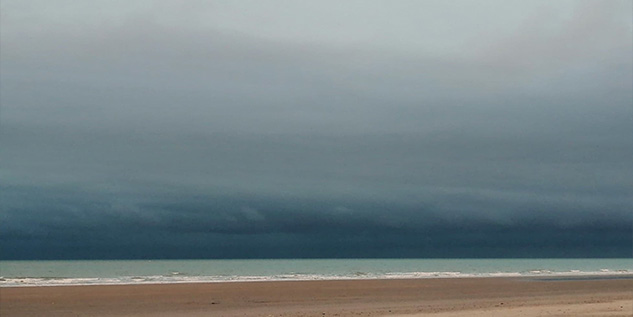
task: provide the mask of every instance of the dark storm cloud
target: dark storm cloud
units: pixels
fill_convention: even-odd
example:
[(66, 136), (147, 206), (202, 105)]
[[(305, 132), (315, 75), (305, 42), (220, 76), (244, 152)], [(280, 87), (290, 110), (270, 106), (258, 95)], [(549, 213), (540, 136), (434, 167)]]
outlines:
[(506, 2), (459, 3), (471, 11), (467, 15), (449, 3), (369, 2), (361, 8), (353, 5), (283, 3), (284, 15), (259, 2), (248, 3), (258, 10), (245, 10), (244, 3), (196, 2), (190, 7), (173, 2), (135, 2), (135, 6), (98, 3), (98, 9), (70, 3), (2, 2), (1, 102), (1, 238), (4, 258), (125, 257), (512, 256), (630, 256), (633, 237), (633, 137), (633, 79), (630, 1), (532, 3)]
[[(398, 257), (487, 256), (533, 257), (538, 256), (628, 256), (631, 246), (631, 218), (629, 214), (582, 213), (577, 210), (568, 210), (578, 221), (574, 223), (561, 222), (560, 217), (535, 216), (501, 223), (476, 217), (459, 217), (440, 214), (431, 206), (345, 200), (346, 207), (339, 205), (342, 201), (255, 197), (246, 195), (213, 197), (191, 196), (153, 198), (135, 194), (135, 202), (96, 196), (83, 192), (79, 200), (77, 191), (50, 190), (4, 187), (3, 194), (4, 199), (21, 194), (27, 194), (36, 201), (10, 208), (11, 212), (4, 213), (2, 222), (12, 229), (0, 235), (4, 242), (5, 258), (70, 258), (207, 257), (214, 258), (237, 257), (369, 257), (394, 256)], [(48, 197), (35, 196), (47, 191)]]

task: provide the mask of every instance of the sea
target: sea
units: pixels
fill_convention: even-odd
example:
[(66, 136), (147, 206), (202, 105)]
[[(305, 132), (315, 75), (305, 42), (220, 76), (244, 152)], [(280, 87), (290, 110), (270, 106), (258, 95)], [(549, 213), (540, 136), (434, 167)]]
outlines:
[(557, 279), (578, 278), (633, 278), (633, 258), (623, 259), (306, 259), (224, 260), (95, 260), (45, 261), (0, 261), (0, 287), (58, 286), (63, 285), (109, 285), (225, 282), (262, 281), (382, 279), (408, 279), (482, 277), (515, 277)]

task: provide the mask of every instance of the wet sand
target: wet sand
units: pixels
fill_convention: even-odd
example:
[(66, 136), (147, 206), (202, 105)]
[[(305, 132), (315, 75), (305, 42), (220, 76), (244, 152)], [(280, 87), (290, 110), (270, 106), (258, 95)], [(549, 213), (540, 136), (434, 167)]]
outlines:
[(323, 281), (245, 282), (227, 283), (91, 286), (31, 287), (0, 288), (0, 316), (230, 316), (383, 316), (387, 315), (410, 316), (539, 316), (633, 316), (633, 279), (559, 280), (534, 280), (519, 278), (455, 278), (451, 279)]

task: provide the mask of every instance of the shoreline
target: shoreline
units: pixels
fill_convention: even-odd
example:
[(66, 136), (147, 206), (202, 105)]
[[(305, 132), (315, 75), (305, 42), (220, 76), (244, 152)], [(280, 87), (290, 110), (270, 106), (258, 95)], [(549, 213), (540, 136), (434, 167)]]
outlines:
[(582, 315), (584, 311), (593, 316), (600, 316), (603, 311), (609, 316), (633, 316), (633, 296), (633, 278), (585, 280), (542, 280), (517, 277), (472, 278), (376, 279), (355, 280), (281, 281), (115, 285), (54, 286), (40, 287), (0, 287), (0, 316), (34, 316), (43, 315), (60, 316), (72, 314), (99, 316), (137, 316), (152, 315), (175, 316), (350, 316), (414, 315), (424, 313), (455, 316), (498, 313), (507, 314), (521, 310), (523, 315), (532, 316), (543, 315), (543, 309), (567, 310), (572, 315)]
[[(625, 273), (585, 274), (551, 274), (517, 275), (510, 273), (507, 275), (496, 275), (492, 276), (486, 275), (448, 276), (408, 277), (395, 277), (391, 278), (379, 277), (355, 278), (351, 277), (333, 278), (295, 279), (291, 278), (269, 279), (204, 280), (170, 281), (124, 282), (106, 282), (67, 284), (63, 283), (55, 284), (42, 284), (4, 285), (0, 285), (0, 289), (32, 287), (61, 287), (84, 286), (122, 286), (145, 285), (169, 285), (192, 284), (244, 283), (283, 282), (336, 281), (368, 281), (383, 280), (387, 281), (392, 280), (428, 280), (451, 279), (513, 279), (537, 281), (580, 281), (603, 280), (624, 280), (633, 279), (633, 273)], [(51, 280), (51, 278), (42, 278), (46, 280)], [(78, 279), (91, 279), (89, 278), (75, 278)], [(26, 279), (32, 279), (28, 277)]]

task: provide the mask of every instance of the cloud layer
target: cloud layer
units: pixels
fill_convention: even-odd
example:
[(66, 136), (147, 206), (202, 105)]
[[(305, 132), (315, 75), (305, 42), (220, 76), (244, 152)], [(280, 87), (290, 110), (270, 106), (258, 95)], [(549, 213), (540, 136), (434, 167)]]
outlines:
[(0, 239), (4, 258), (256, 257), (630, 256), (633, 245), (633, 80), (631, 3), (627, 1), (592, 2), (436, 1), (291, 2), (153, 1), (76, 3), (60, 1), (3, 1), (1, 24), (1, 172)]

